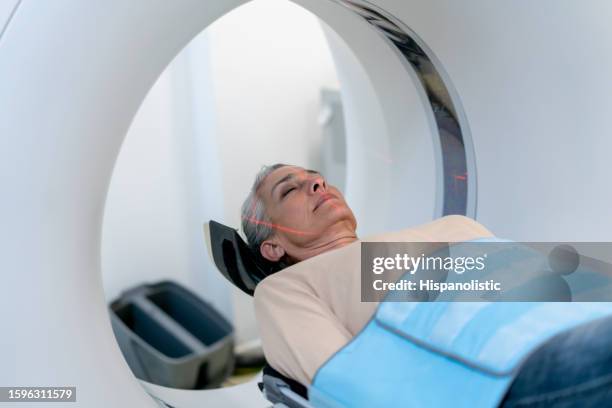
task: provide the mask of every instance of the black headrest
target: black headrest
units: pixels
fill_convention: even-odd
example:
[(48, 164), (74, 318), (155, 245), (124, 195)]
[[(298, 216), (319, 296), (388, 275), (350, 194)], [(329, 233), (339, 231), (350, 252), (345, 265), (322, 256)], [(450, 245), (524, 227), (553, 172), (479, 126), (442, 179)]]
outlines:
[(210, 248), (214, 262), (219, 270), (227, 279), (244, 292), (252, 296), (257, 284), (266, 277), (282, 269), (281, 265), (266, 260), (259, 254), (251, 250), (238, 233), (237, 230), (212, 220), (208, 224), (210, 239)]

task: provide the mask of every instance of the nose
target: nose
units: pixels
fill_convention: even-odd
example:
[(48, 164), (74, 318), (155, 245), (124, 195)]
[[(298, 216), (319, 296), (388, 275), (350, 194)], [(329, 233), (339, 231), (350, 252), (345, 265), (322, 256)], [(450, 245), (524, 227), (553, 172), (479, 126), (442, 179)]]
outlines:
[(316, 176), (311, 180), (310, 185), (309, 191), (312, 193), (319, 193), (317, 194), (325, 193), (327, 190), (327, 186), (325, 180), (320, 176)]

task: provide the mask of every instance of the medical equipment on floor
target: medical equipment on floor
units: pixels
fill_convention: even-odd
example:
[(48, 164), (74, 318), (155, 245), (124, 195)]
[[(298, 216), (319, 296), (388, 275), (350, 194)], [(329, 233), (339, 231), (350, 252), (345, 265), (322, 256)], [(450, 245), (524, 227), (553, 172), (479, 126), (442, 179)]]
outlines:
[(234, 367), (234, 346), (232, 325), (208, 303), (177, 283), (169, 281), (163, 281), (152, 284), (144, 284), (127, 290), (110, 305), (111, 320), (115, 336), (126, 360), (135, 376), (148, 382), (168, 387), (189, 389), (216, 388), (230, 375)]

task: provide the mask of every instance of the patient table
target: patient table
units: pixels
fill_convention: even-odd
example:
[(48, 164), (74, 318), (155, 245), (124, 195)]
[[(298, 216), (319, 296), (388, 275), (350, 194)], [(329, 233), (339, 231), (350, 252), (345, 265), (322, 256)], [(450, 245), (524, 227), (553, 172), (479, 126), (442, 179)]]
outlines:
[[(499, 405), (515, 377), (527, 360), (543, 350), (554, 337), (584, 323), (612, 316), (612, 303), (526, 302), (509, 303), (505, 302), (382, 302), (364, 329), (325, 362), (318, 370), (311, 385), (307, 388), (292, 380), (284, 377), (269, 366), (264, 370), (260, 387), (267, 398), (279, 407), (305, 408), (310, 407), (436, 406), (494, 407)], [(263, 264), (253, 256), (236, 231), (212, 220), (208, 227), (212, 256), (223, 275), (245, 292), (252, 295), (257, 284), (270, 275), (276, 272), (271, 265)]]

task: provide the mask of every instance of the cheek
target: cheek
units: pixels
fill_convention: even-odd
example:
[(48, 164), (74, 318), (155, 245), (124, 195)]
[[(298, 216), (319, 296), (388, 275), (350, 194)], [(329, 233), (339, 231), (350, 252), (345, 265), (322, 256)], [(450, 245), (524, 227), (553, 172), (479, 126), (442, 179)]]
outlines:
[(343, 201), (344, 201), (344, 197), (342, 193), (335, 187), (331, 186), (329, 189), (331, 193), (335, 195), (341, 199)]
[(290, 198), (288, 197), (279, 210), (279, 221), (289, 226), (294, 225), (294, 226), (299, 225), (305, 221), (307, 221), (307, 217), (306, 204), (302, 201), (292, 197)]
[(349, 207), (348, 206), (343, 195), (337, 188), (333, 187), (332, 187), (328, 189), (330, 190), (329, 191), (337, 197), (338, 197), (343, 206)]

